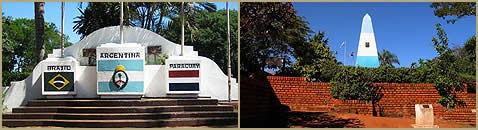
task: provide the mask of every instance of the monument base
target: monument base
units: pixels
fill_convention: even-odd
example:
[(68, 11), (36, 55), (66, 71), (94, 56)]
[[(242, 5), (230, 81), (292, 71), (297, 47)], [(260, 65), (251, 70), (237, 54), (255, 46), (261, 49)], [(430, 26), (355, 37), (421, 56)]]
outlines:
[(127, 99), (134, 98), (140, 98), (143, 96), (137, 95), (123, 96), (117, 96), (107, 95), (104, 95), (100, 96), (100, 98), (105, 99), (114, 99), (129, 98)]
[(437, 125), (422, 125), (412, 124), (412, 127), (415, 128), (439, 128), (439, 126)]
[(69, 98), (73, 98), (76, 96), (70, 95), (46, 95), (48, 96), (44, 96), (48, 99), (62, 99)]
[(167, 93), (166, 97), (173, 98), (211, 98), (211, 96), (208, 96), (200, 95), (196, 93)]

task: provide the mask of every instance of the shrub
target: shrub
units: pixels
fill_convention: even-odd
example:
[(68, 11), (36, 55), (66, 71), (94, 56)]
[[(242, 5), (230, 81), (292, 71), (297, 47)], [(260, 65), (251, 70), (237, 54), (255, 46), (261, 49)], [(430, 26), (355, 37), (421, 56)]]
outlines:
[(10, 86), (10, 82), (15, 81), (19, 81), (23, 80), (28, 77), (31, 73), (32, 72), (4, 72), (6, 71), (2, 72), (2, 86)]

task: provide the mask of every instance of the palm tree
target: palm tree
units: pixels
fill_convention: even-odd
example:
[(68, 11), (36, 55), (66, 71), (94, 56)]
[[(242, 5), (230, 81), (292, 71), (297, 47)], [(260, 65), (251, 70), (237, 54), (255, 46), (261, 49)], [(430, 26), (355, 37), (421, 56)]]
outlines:
[(396, 64), (400, 65), (398, 58), (396, 55), (387, 50), (383, 49), (381, 53), (379, 52), (378, 54), (379, 60), (382, 66), (383, 65), (389, 65), (393, 67), (393, 63), (398, 63)]
[(44, 4), (46, 3), (42, 2), (34, 2), (35, 14), (35, 36), (35, 42), (38, 58), (38, 62), (39, 62), (44, 59), (45, 52), (44, 35)]
[[(124, 18), (126, 25), (141, 27), (158, 33), (164, 28), (163, 22), (166, 18), (173, 19), (176, 17), (180, 17), (181, 13), (181, 2), (130, 2), (126, 4), (125, 19)], [(81, 11), (81, 4), (79, 10), (81, 14), (80, 16), (76, 17), (75, 25), (73, 28), (76, 33), (80, 34), (84, 37), (96, 30), (105, 27), (119, 25), (119, 3), (115, 2), (89, 2), (87, 8)], [(204, 10), (211, 11), (215, 11), (216, 7), (213, 3), (205, 2), (184, 2), (185, 24), (186, 28), (192, 32), (190, 35), (191, 39), (198, 28), (194, 26), (195, 24), (196, 16), (192, 15), (194, 12)]]
[[(82, 14), (74, 18), (78, 20), (76, 20), (72, 23), (76, 23), (73, 28), (76, 33), (81, 35), (81, 39), (93, 32), (101, 28), (111, 26), (116, 26), (120, 24), (120, 19), (119, 21), (120, 13), (120, 3), (116, 2), (89, 2), (87, 8), (81, 11), (81, 7), (77, 10)], [(124, 18), (124, 25), (131, 25), (132, 23), (129, 16), (136, 13), (134, 9), (129, 10), (127, 9), (131, 6), (127, 5), (125, 13), (126, 18)]]
[(178, 2), (173, 4), (173, 5), (175, 8), (174, 12), (180, 17), (181, 17), (181, 10), (183, 9), (185, 17), (184, 25), (183, 26), (187, 27), (187, 28), (190, 32), (190, 36), (191, 42), (194, 42), (194, 35), (197, 31), (199, 29), (195, 26), (196, 24), (197, 16), (193, 15), (196, 12), (204, 10), (211, 12), (216, 11), (216, 5), (212, 3), (208, 2), (184, 2), (184, 8), (181, 8), (181, 2)]

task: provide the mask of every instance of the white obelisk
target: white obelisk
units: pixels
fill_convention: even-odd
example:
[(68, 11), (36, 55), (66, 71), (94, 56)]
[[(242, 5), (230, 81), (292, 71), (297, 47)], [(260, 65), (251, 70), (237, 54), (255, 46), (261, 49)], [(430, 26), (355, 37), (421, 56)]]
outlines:
[(356, 66), (366, 67), (375, 68), (380, 66), (378, 56), (376, 43), (373, 28), (371, 18), (369, 14), (366, 14), (363, 18), (362, 26), (361, 31), (358, 49), (357, 54)]

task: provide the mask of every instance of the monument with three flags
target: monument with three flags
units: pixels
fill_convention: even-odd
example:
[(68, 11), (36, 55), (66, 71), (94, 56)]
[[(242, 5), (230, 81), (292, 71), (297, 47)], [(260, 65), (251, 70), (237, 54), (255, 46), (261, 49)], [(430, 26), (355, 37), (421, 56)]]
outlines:
[[(149, 30), (136, 27), (123, 26), (123, 13), (121, 8), (120, 14), (121, 18), (120, 26), (107, 27), (96, 30), (78, 42), (66, 48), (56, 49), (44, 60), (37, 64), (30, 76), (21, 81), (12, 82), (11, 86), (6, 92), (3, 105), (8, 107), (3, 115), (3, 125), (11, 127), (24, 126), (46, 126), (83, 127), (154, 127), (177, 126), (224, 125), (237, 125), (237, 113), (232, 105), (237, 104), (238, 96), (238, 84), (236, 79), (225, 74), (214, 61), (206, 57), (199, 56), (192, 46), (185, 46), (182, 38), (182, 44), (176, 44)], [(164, 64), (155, 64), (156, 55), (167, 55)]]

